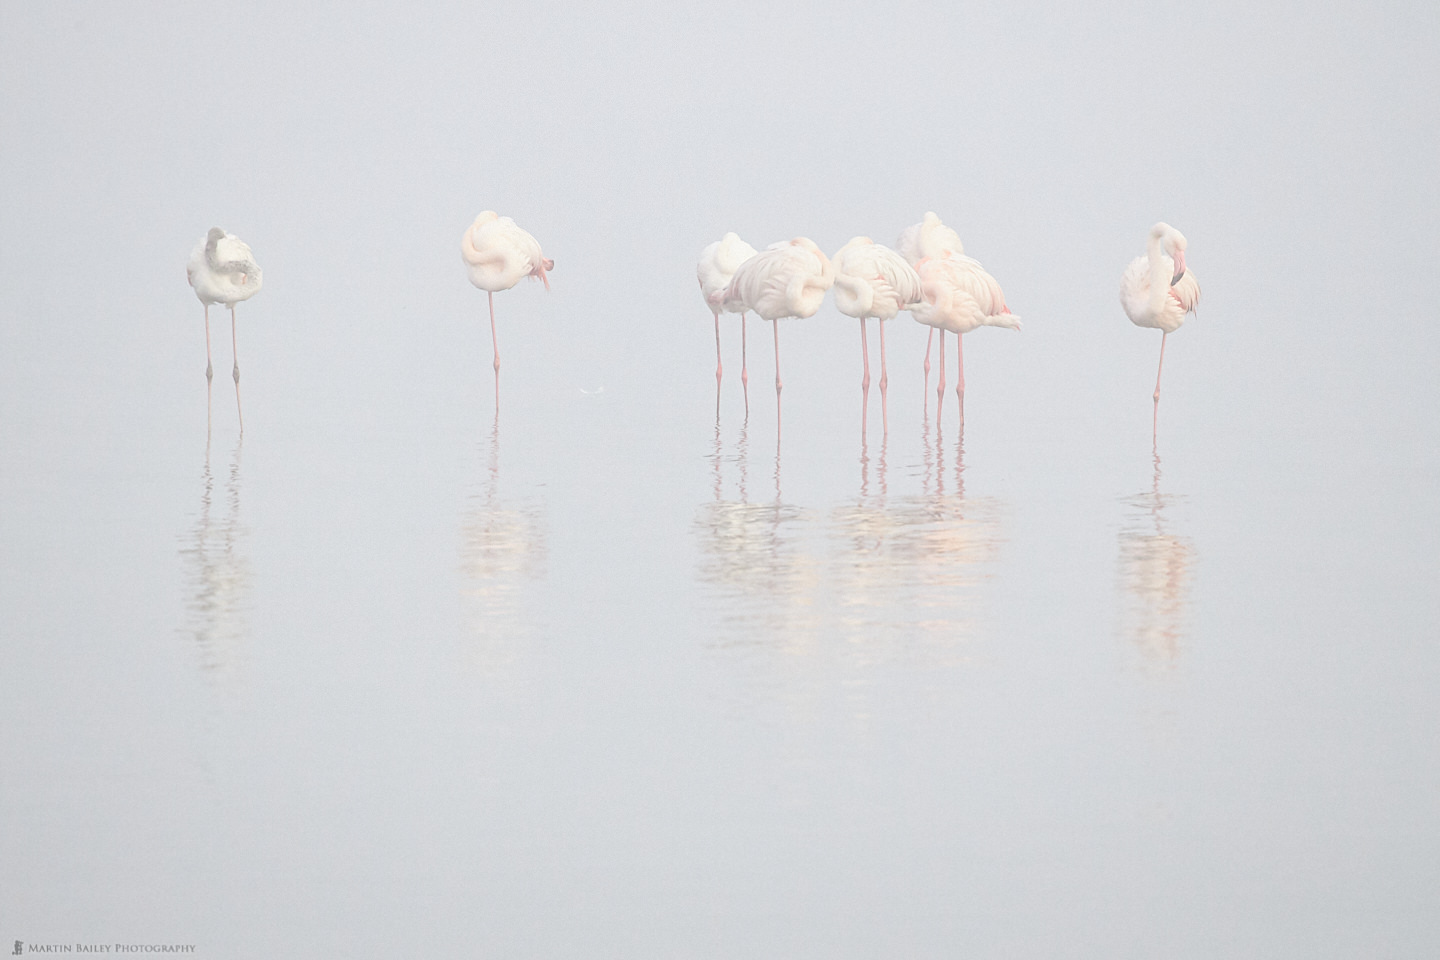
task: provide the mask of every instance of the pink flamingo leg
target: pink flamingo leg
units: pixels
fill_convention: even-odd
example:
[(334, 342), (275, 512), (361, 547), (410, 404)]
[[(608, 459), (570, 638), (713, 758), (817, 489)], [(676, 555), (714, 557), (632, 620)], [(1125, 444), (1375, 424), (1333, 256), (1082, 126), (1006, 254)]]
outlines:
[(864, 375), (862, 381), (862, 449), (863, 451), (866, 434), (868, 417), (868, 393), (870, 382), (870, 378), (868, 362), (868, 347), (866, 343), (866, 318), (860, 318), (860, 323), (862, 346), (862, 354), (864, 358)]
[(211, 343), (208, 311), (209, 303), (203, 305), (204, 307), (207, 360), (206, 375), (207, 381), (211, 381), (213, 377), (213, 368), (211, 358)]
[(232, 324), (232, 354), (234, 358), (234, 364), (232, 374), (235, 384), (237, 403), (237, 414), (239, 418), (239, 427), (241, 436), (243, 436), (243, 410), (241, 406), (241, 401), (239, 385), (240, 381), (240, 373), (238, 365), (238, 342), (236, 334), (235, 311), (234, 304), (230, 304), (230, 309)]
[(867, 391), (870, 384), (870, 374), (868, 360), (868, 347), (866, 339), (866, 318), (859, 318), (862, 346), (862, 352), (864, 367), (864, 371), (862, 381), (862, 390)]
[(743, 310), (741, 315), (742, 327), (742, 390), (745, 400), (745, 407), (746, 413), (748, 416), (748, 374), (746, 354), (746, 316)]
[(963, 364), (963, 334), (956, 333), (957, 349), (957, 372), (958, 380), (956, 390), (957, 394), (963, 398), (965, 390), (965, 384)]
[(778, 339), (778, 319), (772, 321), (774, 333), (776, 375), (777, 411), (777, 465), (776, 469), (777, 499), (779, 494), (779, 464), (781, 429), (781, 393), (783, 386), (780, 375)]
[(494, 351), (494, 356), (493, 367), (498, 381), (498, 372), (500, 368), (500, 361), (498, 353), (498, 339), (496, 333), (494, 309), (493, 308), (493, 292), (487, 292), (491, 325), (492, 329), (492, 344)]
[(957, 349), (957, 374), (958, 378), (956, 390), (962, 424), (964, 417), (964, 401), (965, 387), (963, 363), (963, 334), (956, 333)]
[(743, 311), (741, 315), (742, 325), (742, 383), (748, 384), (747, 346), (746, 341), (747, 337), (746, 330), (747, 325), (746, 316)]
[(1162, 344), (1157, 372), (1157, 378), (1155, 390), (1153, 395), (1152, 430), (1152, 446), (1156, 443), (1158, 435), (1158, 405), (1160, 397), (1160, 382), (1163, 369), (1163, 360), (1165, 343), (1169, 332), (1162, 332)]
[(868, 386), (862, 389), (862, 419), (861, 423), (862, 445), (862, 451), (865, 441), (867, 428), (868, 414)]
[(777, 399), (783, 387), (780, 372), (778, 338), (778, 320), (772, 320), (772, 326), (774, 330), (775, 359), (776, 373), (776, 385)]
[(232, 372), (232, 376), (237, 386), (240, 379), (240, 373), (238, 365), (238, 348), (236, 334), (235, 307), (231, 304), (230, 309), (232, 324), (232, 351), (234, 358), (234, 364)]
[[(879, 319), (882, 372), (879, 383), (882, 401), (882, 419), (885, 435), (888, 435), (888, 418), (887, 391), (888, 377), (886, 367), (886, 353), (884, 333), (884, 319)], [(883, 446), (882, 448), (882, 465), (883, 463)]]
[(716, 373), (717, 387), (722, 377), (723, 369), (721, 358), (720, 335), (718, 322), (719, 314), (715, 312), (714, 316), (715, 328), (715, 336), (717, 355), (717, 368)]
[(1162, 345), (1160, 354), (1159, 365), (1157, 368), (1157, 379), (1153, 399), (1154, 403), (1158, 405), (1160, 397), (1160, 387), (1161, 373), (1163, 370), (1163, 360), (1165, 343), (1168, 336), (1168, 332), (1162, 332)]
[(939, 336), (939, 362), (937, 396), (937, 420), (943, 405), (943, 397), (945, 386), (945, 354), (944, 341), (945, 331), (941, 328)]

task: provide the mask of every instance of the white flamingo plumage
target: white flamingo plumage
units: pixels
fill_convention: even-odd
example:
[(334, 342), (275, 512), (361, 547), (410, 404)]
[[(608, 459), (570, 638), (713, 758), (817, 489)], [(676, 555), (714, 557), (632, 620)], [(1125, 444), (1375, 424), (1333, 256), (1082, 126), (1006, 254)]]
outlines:
[(186, 269), (187, 279), (204, 308), (207, 356), (206, 376), (208, 385), (213, 378), (208, 311), (210, 304), (223, 303), (229, 307), (232, 324), (233, 379), (235, 384), (240, 428), (243, 435), (243, 410), (240, 405), (238, 355), (238, 343), (235, 318), (235, 304), (248, 299), (258, 293), (263, 283), (263, 272), (255, 261), (250, 247), (237, 237), (218, 227), (212, 227), (191, 253)]
[(1128, 265), (1122, 277), (1120, 292), (1121, 304), (1130, 320), (1137, 326), (1162, 329), (1162, 343), (1153, 398), (1157, 414), (1165, 343), (1168, 334), (1179, 328), (1189, 313), (1197, 314), (1200, 289), (1196, 276), (1185, 267), (1187, 240), (1178, 230), (1163, 222), (1157, 222), (1148, 234), (1146, 256), (1137, 258)]
[(868, 392), (870, 377), (866, 339), (866, 320), (872, 316), (879, 321), (882, 368), (880, 387), (883, 401), (888, 381), (885, 355), (884, 322), (895, 317), (901, 310), (921, 300), (921, 282), (916, 270), (898, 253), (865, 237), (855, 237), (832, 257), (836, 306), (842, 314), (859, 319), (860, 323), (864, 367), (862, 390)]
[(923, 260), (916, 266), (921, 282), (922, 301), (909, 309), (916, 320), (940, 331), (940, 380), (937, 393), (943, 399), (944, 386), (944, 333), (948, 331), (956, 334), (958, 374), (956, 390), (963, 418), (964, 383), (963, 356), (963, 335), (982, 326), (995, 326), (1021, 330), (1020, 318), (1010, 313), (1000, 285), (978, 262), (967, 256), (953, 254)]
[(927, 212), (921, 222), (906, 228), (897, 240), (896, 250), (913, 266), (923, 259), (940, 257), (948, 254), (963, 255), (964, 249), (958, 234), (951, 228), (944, 225), (935, 213)]
[[(963, 245), (956, 231), (945, 225), (935, 213), (927, 211), (921, 222), (904, 229), (897, 240), (896, 249), (913, 267), (922, 260), (952, 255), (964, 255)], [(930, 358), (934, 335), (933, 327), (928, 336), (924, 367), (927, 388), (930, 369)]]
[(727, 301), (725, 296), (734, 273), (739, 266), (758, 252), (733, 232), (727, 232), (722, 239), (706, 246), (700, 256), (697, 266), (697, 278), (705, 301), (714, 316), (717, 357), (717, 385), (723, 374), (720, 349), (719, 316), (721, 312), (740, 313), (742, 326), (742, 384), (748, 385), (745, 339), (745, 311), (743, 305), (733, 299)]
[(493, 211), (481, 212), (462, 236), (461, 250), (471, 283), (488, 294), (494, 353), (494, 368), (497, 378), (500, 364), (494, 318), (493, 293), (509, 289), (526, 276), (540, 279), (548, 290), (548, 272), (554, 268), (554, 261), (544, 257), (539, 242), (508, 217), (500, 217)]
[[(232, 347), (234, 339), (234, 308), (236, 303), (249, 299), (262, 288), (263, 274), (247, 244), (220, 228), (214, 226), (194, 249), (187, 264), (187, 280), (205, 309), (207, 356), (206, 379), (213, 377), (208, 320), (208, 306), (222, 302), (230, 308), (232, 320)], [(239, 382), (238, 358), (237, 354), (233, 371), (234, 381)]]
[(809, 318), (817, 312), (834, 279), (834, 266), (815, 243), (807, 238), (798, 237), (788, 241), (779, 241), (742, 263), (735, 272), (723, 298), (772, 322), (775, 340), (777, 397), (782, 389), (778, 353), (778, 320), (784, 318)]

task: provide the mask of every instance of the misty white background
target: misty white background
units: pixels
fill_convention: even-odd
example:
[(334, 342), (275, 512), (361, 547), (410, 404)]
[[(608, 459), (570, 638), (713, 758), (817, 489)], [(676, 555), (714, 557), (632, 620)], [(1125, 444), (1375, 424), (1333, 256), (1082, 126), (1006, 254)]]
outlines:
[[(1428, 290), (1436, 253), (1440, 17), (1430, 5), (1020, 5), (298, 5), (98, 7), (2, 2), (0, 24), (0, 938), (196, 942), (202, 956), (1430, 956), (1437, 944), (1437, 621), (1436, 309)], [(757, 245), (805, 234), (831, 252), (859, 233), (887, 243), (928, 209), (938, 211), (1001, 283), (1026, 329), (968, 336), (964, 492), (957, 501), (952, 394), (943, 456), (950, 500), (934, 497), (920, 365), (925, 332), (903, 316), (890, 325), (889, 507), (905, 496), (964, 511), (990, 545), (951, 596), (899, 566), (859, 616), (845, 572), (872, 563), (838, 532), (848, 506), (874, 494), (881, 436), (875, 387), (862, 450), (855, 325), (834, 311), (780, 325), (786, 427), (777, 465), (770, 330), (751, 322), (749, 420), (740, 401), (737, 323), (723, 322), (726, 374), (716, 423), (712, 321), (694, 286), (698, 250), (730, 229)], [(1156, 472), (1149, 431), (1157, 338), (1128, 324), (1116, 300), (1119, 275), (1158, 218), (1186, 233), (1202, 309), (1169, 343)], [(1176, 651), (1158, 659), (1126, 638), (1123, 544), (1156, 492), (1189, 560)], [(207, 436), (201, 308), (183, 279), (188, 251), (215, 224), (246, 239), (265, 271), (264, 291), (237, 310), (247, 435), (237, 442), (226, 314), (212, 310), (216, 374)], [(551, 293), (527, 283), (497, 297), (502, 407), (496, 418), (484, 297), (464, 280), (458, 237), (482, 208), (515, 217), (556, 261)], [(783, 505), (793, 580), (776, 589), (714, 582), (707, 516), (740, 501)], [(509, 523), (517, 560), (474, 574), (473, 531)], [(893, 627), (920, 603), (939, 608), (934, 632)], [(192, 560), (219, 525), (221, 577)]]

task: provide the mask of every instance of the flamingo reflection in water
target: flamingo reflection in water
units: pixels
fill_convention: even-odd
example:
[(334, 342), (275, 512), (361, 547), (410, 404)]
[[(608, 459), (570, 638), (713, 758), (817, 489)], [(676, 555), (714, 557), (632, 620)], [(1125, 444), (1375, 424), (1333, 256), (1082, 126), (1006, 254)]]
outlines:
[(1166, 514), (1179, 498), (1161, 493), (1161, 459), (1156, 451), (1151, 490), (1125, 499), (1128, 511), (1119, 536), (1119, 565), (1120, 587), (1126, 601), (1122, 606), (1121, 633), (1140, 650), (1148, 667), (1165, 670), (1175, 665), (1182, 651), (1196, 551), (1191, 539), (1176, 532)]
[(230, 673), (239, 666), (239, 655), (247, 631), (246, 616), (251, 590), (250, 564), (244, 552), (246, 529), (240, 517), (242, 440), (237, 439), (221, 493), (217, 491), (211, 467), (211, 441), (207, 430), (200, 508), (195, 524), (183, 539), (179, 554), (187, 572), (189, 600), (187, 632), (194, 638), (203, 670), (214, 679)]
[(461, 529), (461, 571), (467, 583), (464, 592), (470, 629), (482, 642), (476, 656), (480, 666), (491, 670), (506, 667), (517, 661), (520, 650), (517, 644), (530, 636), (536, 628), (536, 617), (527, 608), (528, 588), (546, 577), (548, 552), (545, 504), (533, 498), (503, 499), (500, 495), (499, 426), (498, 409), (490, 437), (486, 476), (464, 516)]
[(750, 500), (746, 430), (742, 427), (734, 456), (727, 457), (718, 428), (713, 451), (713, 500), (699, 506), (694, 526), (700, 557), (696, 578), (709, 590), (723, 646), (747, 646), (792, 658), (803, 657), (813, 670), (825, 665), (846, 675), (863, 674), (872, 664), (919, 657), (933, 664), (965, 659), (964, 644), (976, 634), (985, 585), (1004, 545), (1002, 501), (965, 495), (962, 445), (947, 446), (942, 434), (931, 435), (925, 422), (925, 473), (920, 492), (894, 497), (890, 490), (888, 437), (875, 449), (861, 436), (859, 496), (822, 514), (785, 502), (780, 490), (778, 456), (774, 501), (755, 503)]
[[(921, 493), (893, 498), (888, 495), (887, 440), (879, 447), (877, 484), (871, 488), (869, 447), (862, 433), (860, 493), (854, 502), (837, 507), (831, 514), (834, 605), (840, 612), (841, 632), (856, 645), (855, 657), (874, 660), (917, 655), (947, 659), (964, 656), (958, 646), (974, 636), (981, 612), (982, 590), (1003, 548), (1004, 502), (988, 497), (968, 497), (965, 490), (963, 434), (954, 442), (952, 466), (939, 425), (932, 441), (927, 418), (924, 423)], [(947, 490), (947, 474), (953, 470), (953, 486)]]
[[(819, 559), (809, 543), (814, 518), (811, 512), (783, 501), (778, 448), (774, 473), (775, 493), (773, 502), (751, 502), (749, 486), (748, 420), (742, 423), (733, 457), (725, 458), (717, 421), (712, 465), (714, 470), (713, 499), (699, 507), (693, 527), (699, 550), (698, 579), (709, 588), (727, 645), (778, 641), (785, 649), (803, 649), (816, 642), (819, 626), (815, 595), (822, 573)], [(735, 466), (732, 498), (725, 498), (725, 465)]]

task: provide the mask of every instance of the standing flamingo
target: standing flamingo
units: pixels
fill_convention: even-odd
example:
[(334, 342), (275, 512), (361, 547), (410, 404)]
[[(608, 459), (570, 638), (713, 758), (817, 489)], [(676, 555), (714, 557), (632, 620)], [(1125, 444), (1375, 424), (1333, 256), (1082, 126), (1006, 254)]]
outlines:
[(717, 388), (723, 372), (720, 350), (719, 317), (721, 312), (740, 313), (742, 325), (742, 383), (746, 388), (748, 410), (748, 372), (746, 363), (745, 328), (745, 313), (743, 305), (733, 300), (725, 301), (725, 294), (735, 271), (743, 262), (756, 255), (756, 250), (732, 232), (728, 232), (721, 240), (707, 245), (702, 252), (697, 267), (697, 276), (703, 297), (714, 316), (717, 354)]
[(1186, 239), (1178, 230), (1163, 222), (1158, 222), (1149, 231), (1146, 256), (1137, 258), (1130, 263), (1123, 274), (1120, 291), (1121, 304), (1130, 320), (1137, 326), (1162, 329), (1162, 343), (1153, 400), (1155, 407), (1152, 431), (1158, 424), (1158, 407), (1165, 341), (1169, 334), (1180, 327), (1188, 313), (1197, 313), (1201, 290), (1195, 275), (1187, 270), (1185, 263)]
[(940, 345), (941, 355), (940, 382), (937, 394), (943, 401), (944, 383), (944, 331), (956, 333), (958, 377), (956, 391), (963, 423), (964, 407), (963, 335), (983, 325), (1021, 330), (1020, 318), (1010, 313), (999, 285), (977, 261), (961, 254), (921, 260), (916, 269), (921, 281), (922, 302), (910, 308), (915, 320), (941, 330)]
[(232, 323), (232, 354), (234, 361), (232, 374), (236, 387), (237, 409), (243, 434), (243, 412), (240, 408), (238, 354), (234, 304), (248, 299), (260, 290), (264, 279), (261, 269), (255, 262), (250, 247), (237, 237), (214, 226), (192, 252), (187, 267), (187, 279), (204, 307), (207, 352), (206, 383), (213, 379), (208, 312), (209, 305), (223, 303), (229, 307)]
[(884, 322), (895, 317), (905, 307), (920, 300), (920, 277), (912, 266), (898, 253), (865, 237), (855, 237), (832, 257), (836, 307), (845, 315), (858, 318), (860, 322), (864, 368), (862, 387), (867, 399), (870, 379), (866, 338), (866, 321), (870, 316), (878, 319), (880, 332), (882, 371), (880, 382), (883, 406), (885, 399), (888, 380), (885, 355)]
[(807, 238), (798, 237), (788, 241), (779, 241), (742, 263), (736, 270), (724, 296), (744, 309), (752, 310), (763, 319), (771, 321), (774, 330), (777, 404), (777, 425), (779, 416), (779, 398), (783, 386), (780, 375), (778, 344), (778, 320), (782, 318), (809, 318), (817, 312), (834, 279), (833, 265), (815, 243)]
[(473, 285), (488, 293), (498, 400), (498, 373), (500, 366), (493, 308), (493, 293), (509, 289), (526, 276), (539, 278), (549, 290), (547, 271), (554, 269), (554, 261), (543, 257), (539, 242), (508, 217), (499, 217), (494, 211), (483, 211), (462, 236), (462, 258), (468, 267), (469, 279)]
[[(963, 245), (956, 231), (944, 225), (935, 213), (927, 211), (921, 222), (906, 228), (900, 235), (897, 241), (896, 249), (913, 267), (923, 259), (965, 254)], [(931, 351), (934, 335), (933, 327), (927, 338), (927, 348), (924, 365), (927, 391)], [(943, 369), (943, 341), (941, 363)]]

